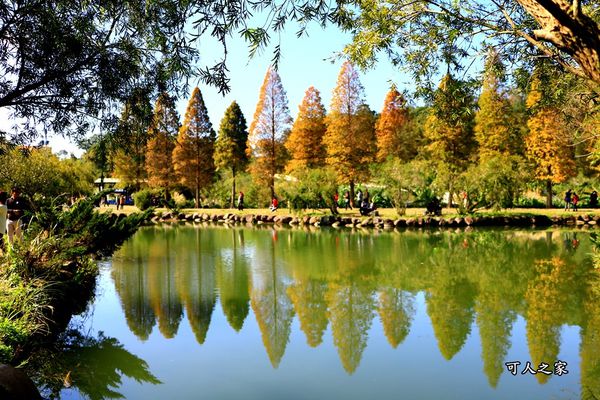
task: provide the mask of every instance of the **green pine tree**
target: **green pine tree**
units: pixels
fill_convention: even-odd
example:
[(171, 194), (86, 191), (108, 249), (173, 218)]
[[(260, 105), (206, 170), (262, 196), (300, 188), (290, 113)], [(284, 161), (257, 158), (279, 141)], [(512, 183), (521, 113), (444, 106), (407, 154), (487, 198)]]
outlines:
[(214, 161), (217, 168), (230, 170), (233, 178), (230, 205), (233, 209), (236, 196), (236, 176), (239, 172), (244, 170), (248, 163), (247, 147), (248, 135), (246, 120), (238, 104), (234, 101), (226, 111), (219, 128), (219, 134), (215, 146)]

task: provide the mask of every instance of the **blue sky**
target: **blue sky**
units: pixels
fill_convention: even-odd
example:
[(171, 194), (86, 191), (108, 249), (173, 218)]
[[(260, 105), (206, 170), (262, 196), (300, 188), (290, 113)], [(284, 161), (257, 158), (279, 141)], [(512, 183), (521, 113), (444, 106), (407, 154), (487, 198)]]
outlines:
[[(312, 85), (320, 91), (325, 107), (329, 108), (331, 97), (343, 60), (338, 59), (333, 64), (330, 60), (335, 53), (340, 51), (351, 38), (334, 28), (322, 29), (314, 26), (309, 32), (309, 37), (296, 38), (294, 29), (288, 29), (280, 40), (283, 54), (278, 71), (287, 94), (291, 116), (295, 116), (307, 88)], [(276, 39), (274, 36), (272, 45), (261, 54), (249, 60), (247, 45), (242, 39), (234, 39), (229, 46), (229, 63), (232, 91), (224, 97), (218, 93), (216, 89), (199, 84), (200, 89), (204, 96), (212, 123), (217, 129), (225, 110), (233, 100), (237, 101), (249, 123), (254, 113), (263, 79), (272, 57), (272, 50)], [(374, 69), (361, 73), (361, 81), (365, 89), (367, 104), (376, 111), (380, 111), (391, 80), (402, 89), (406, 87), (407, 76), (403, 74), (386, 60), (382, 60)], [(206, 46), (202, 63), (213, 63), (220, 54), (219, 45), (211, 42), (203, 44)], [(179, 109), (182, 114), (187, 103), (187, 99), (179, 102)]]

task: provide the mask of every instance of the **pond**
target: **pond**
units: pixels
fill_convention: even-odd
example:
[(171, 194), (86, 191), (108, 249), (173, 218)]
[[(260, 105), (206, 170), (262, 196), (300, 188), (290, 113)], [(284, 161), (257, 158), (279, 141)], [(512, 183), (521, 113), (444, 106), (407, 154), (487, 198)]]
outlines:
[(92, 398), (161, 399), (399, 399), (583, 399), (600, 397), (600, 284), (592, 263), (590, 234), (582, 231), (548, 230), (398, 231), (303, 230), (268, 227), (236, 228), (165, 224), (140, 229), (110, 260), (102, 262), (97, 295), (87, 314), (75, 320), (61, 351), (50, 357), (52, 364), (38, 381), (46, 382), (45, 396), (64, 399)]

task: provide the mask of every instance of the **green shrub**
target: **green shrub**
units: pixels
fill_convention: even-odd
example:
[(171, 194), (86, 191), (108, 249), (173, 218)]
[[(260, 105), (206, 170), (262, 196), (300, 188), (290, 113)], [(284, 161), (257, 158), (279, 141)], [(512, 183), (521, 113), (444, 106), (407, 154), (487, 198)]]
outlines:
[[(287, 200), (287, 206), (292, 210), (298, 211), (310, 208), (316, 209), (321, 208), (329, 208), (333, 214), (337, 214), (337, 204), (334, 204), (333, 198), (337, 190), (337, 181), (335, 171), (331, 168), (316, 168), (312, 169), (300, 168), (295, 170), (287, 180), (279, 180), (276, 187), (277, 191), (283, 195), (282, 200)], [(284, 203), (281, 200), (280, 204), (283, 208)]]
[(405, 215), (407, 204), (412, 204), (421, 199), (426, 203), (433, 195), (431, 191), (432, 173), (433, 169), (426, 162), (414, 160), (408, 163), (403, 163), (400, 159), (388, 159), (384, 164), (378, 166), (371, 172), (378, 177), (377, 182), (385, 188), (379, 198), (386, 201), (378, 204), (380, 207), (390, 205), (394, 207), (398, 216)]
[(98, 212), (94, 205), (99, 195), (79, 201), (69, 208), (63, 208), (60, 202), (51, 201), (41, 204), (31, 220), (22, 240), (16, 242), (0, 255), (0, 362), (10, 361), (23, 349), (49, 333), (50, 309), (64, 301), (65, 295), (69, 300), (69, 312), (79, 312), (91, 294), (99, 268), (92, 258), (110, 255), (120, 244), (134, 233), (143, 221), (147, 220), (149, 212), (131, 214), (124, 218), (117, 218), (115, 214)]
[(546, 208), (546, 206), (545, 201), (543, 201), (539, 199), (527, 197), (519, 197), (516, 201), (514, 205), (515, 207), (522, 208)]
[[(239, 173), (236, 177), (236, 194), (234, 198), (234, 207), (240, 190), (244, 193), (244, 208), (266, 207), (270, 204), (269, 191), (268, 187), (261, 186), (253, 181), (251, 175), (247, 173)], [(233, 179), (230, 171), (222, 171), (219, 176), (212, 185), (203, 190), (206, 200), (201, 206), (208, 206), (212, 208), (228, 208), (231, 203), (231, 194)]]
[(134, 203), (136, 207), (143, 211), (151, 207), (152, 205), (152, 199), (155, 194), (152, 190), (148, 189), (144, 189), (137, 192), (133, 194)]
[(459, 178), (457, 183), (458, 193), (465, 195), (457, 202), (459, 214), (472, 213), (479, 208), (492, 208), (496, 210), (513, 207), (515, 199), (519, 197), (527, 182), (531, 179), (528, 165), (518, 156), (497, 155), (473, 165), (466, 170)]
[(369, 188), (370, 195), (374, 202), (377, 207), (382, 208), (392, 208), (393, 204), (392, 200), (389, 195), (385, 189), (377, 189)]

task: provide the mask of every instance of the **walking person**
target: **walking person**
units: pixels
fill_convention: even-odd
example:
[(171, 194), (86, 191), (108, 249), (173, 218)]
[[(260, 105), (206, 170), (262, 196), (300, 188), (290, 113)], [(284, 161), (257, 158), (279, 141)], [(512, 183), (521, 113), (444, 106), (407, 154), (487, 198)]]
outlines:
[(125, 195), (121, 195), (119, 199), (119, 203), (120, 203), (121, 210), (124, 210), (124, 207), (126, 199)]
[(357, 203), (359, 208), (360, 207), (361, 207), (363, 200), (363, 193), (361, 189), (358, 189), (356, 197)]
[(565, 211), (571, 208), (572, 196), (572, 191), (570, 188), (565, 194), (564, 200), (565, 202)]
[(243, 211), (244, 205), (244, 193), (241, 191), (240, 190), (237, 202), (237, 209), (241, 211)]
[(350, 201), (350, 196), (349, 191), (345, 191), (343, 196), (344, 202), (344, 206), (346, 211), (349, 208), (351, 210), (353, 209), (351, 204)]
[(8, 235), (8, 242), (12, 244), (15, 239), (20, 240), (22, 237), (22, 223), (21, 219), (29, 208), (27, 202), (21, 197), (19, 188), (15, 187), (11, 190), (11, 197), (7, 199), (6, 203), (7, 209), (7, 216), (8, 218), (6, 227)]
[(577, 205), (578, 205), (579, 200), (579, 196), (574, 192), (572, 195), (572, 199), (571, 199), (573, 211), (578, 211)]

